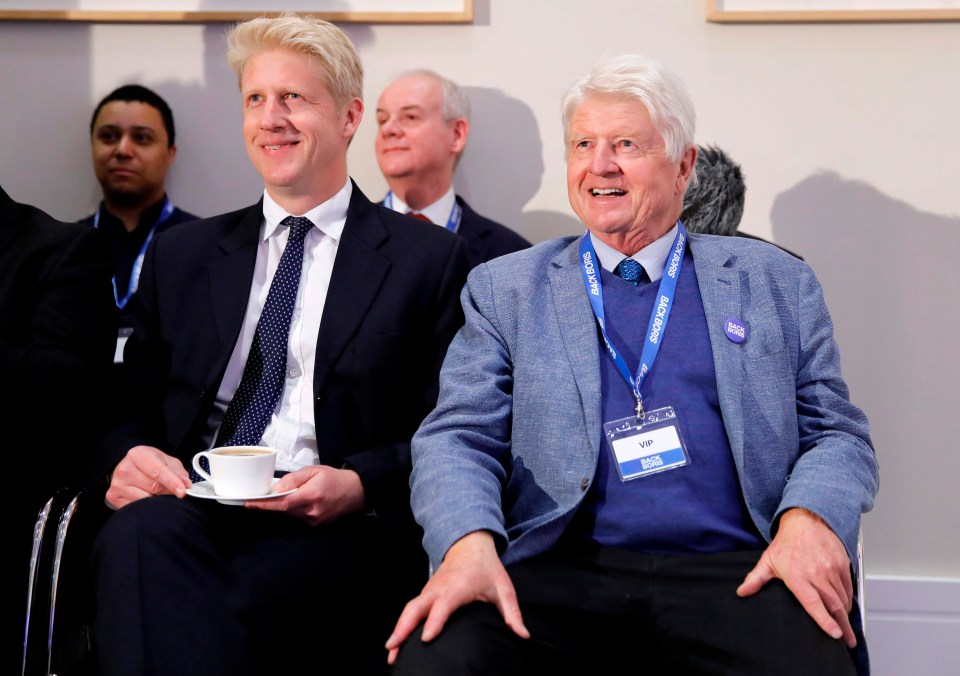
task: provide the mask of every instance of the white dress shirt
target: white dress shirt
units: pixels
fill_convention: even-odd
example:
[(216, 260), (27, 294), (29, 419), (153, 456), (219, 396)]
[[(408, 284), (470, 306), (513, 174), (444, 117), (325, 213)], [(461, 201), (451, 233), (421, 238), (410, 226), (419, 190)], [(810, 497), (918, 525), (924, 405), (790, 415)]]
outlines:
[[(642, 265), (651, 282), (657, 282), (663, 275), (667, 258), (671, 250), (678, 229), (676, 225), (660, 238), (645, 247), (631, 257)], [(610, 246), (591, 234), (591, 240), (600, 263), (603, 268), (611, 272), (627, 256)]]
[(327, 201), (302, 214), (289, 214), (264, 191), (262, 224), (253, 280), (243, 325), (216, 397), (215, 411), (211, 419), (211, 429), (218, 428), (224, 414), (239, 385), (258, 322), (288, 237), (288, 228), (279, 225), (288, 215), (307, 217), (315, 226), (306, 236), (300, 282), (291, 320), (286, 368), (287, 376), (278, 406), (266, 428), (261, 444), (278, 449), (277, 469), (289, 471), (318, 462), (314, 408), (313, 378), (319, 329), (339, 242), (341, 237), (352, 192), (352, 185), (349, 178), (343, 188)]

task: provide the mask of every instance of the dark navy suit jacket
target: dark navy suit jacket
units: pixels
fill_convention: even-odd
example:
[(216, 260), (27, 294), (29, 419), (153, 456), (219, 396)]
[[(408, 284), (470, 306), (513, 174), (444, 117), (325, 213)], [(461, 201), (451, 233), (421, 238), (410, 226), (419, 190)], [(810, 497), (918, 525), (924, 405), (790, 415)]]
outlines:
[[(77, 483), (75, 472), (87, 463), (94, 419), (102, 410), (101, 387), (109, 374), (116, 337), (117, 313), (111, 285), (112, 259), (107, 242), (99, 232), (77, 224), (59, 222), (35, 207), (16, 203), (0, 187), (0, 382), (7, 395), (0, 418), (11, 476), (32, 476), (21, 488), (27, 489), (42, 484), (39, 493), (45, 501), (61, 482)], [(30, 524), (38, 514), (31, 503)]]
[(530, 247), (531, 243), (511, 229), (501, 224), (480, 215), (471, 208), (459, 195), (456, 199), (462, 210), (462, 216), (458, 233), (467, 240), (469, 247), (468, 254), (471, 268), (500, 256)]
[[(319, 331), (314, 378), (314, 410), (320, 463), (336, 467), (351, 466), (361, 478), (369, 505), (381, 520), (409, 517), (410, 438), (436, 402), (439, 370), (449, 342), (463, 320), (458, 298), (468, 272), (465, 242), (454, 234), (370, 203), (355, 184), (335, 262)], [(148, 249), (141, 274), (134, 331), (125, 348), (124, 361), (138, 397), (124, 421), (101, 445), (100, 471), (108, 471), (136, 444), (150, 444), (180, 458), (188, 468), (193, 455), (203, 449), (207, 420), (243, 322), (255, 266), (262, 215), (262, 202), (241, 210), (173, 227), (155, 237)]]
[[(116, 338), (117, 312), (111, 285), (112, 258), (108, 244), (98, 231), (73, 223), (61, 223), (35, 207), (15, 203), (0, 187), (0, 385), (5, 395), (0, 412), (0, 427), (3, 431), (4, 468), (18, 495), (5, 513), (5, 544), (13, 556), (13, 572), (0, 593), (0, 618), (23, 627), (28, 585), (27, 574), (35, 523), (43, 506), (59, 486), (81, 484), (104, 406), (102, 386), (108, 381)], [(24, 646), (22, 635), (0, 639), (0, 673), (20, 673)], [(56, 534), (55, 516), (46, 528)]]
[(457, 195), (456, 200), (462, 211), (461, 221), (457, 233), (466, 240), (468, 247), (468, 261), (471, 269), (494, 258), (530, 247), (531, 243), (511, 229), (479, 214), (470, 207), (461, 197)]

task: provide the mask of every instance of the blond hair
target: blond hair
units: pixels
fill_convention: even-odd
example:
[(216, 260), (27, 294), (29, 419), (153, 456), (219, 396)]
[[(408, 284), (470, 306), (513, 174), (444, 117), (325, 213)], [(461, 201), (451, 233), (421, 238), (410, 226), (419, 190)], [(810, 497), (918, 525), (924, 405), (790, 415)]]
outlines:
[(284, 49), (308, 56), (316, 65), (339, 110), (345, 109), (353, 99), (362, 99), (363, 83), (363, 68), (353, 43), (339, 27), (325, 20), (310, 16), (301, 16), (291, 13), (285, 13), (275, 18), (261, 17), (237, 24), (229, 31), (227, 54), (228, 62), (237, 74), (238, 82), (242, 81), (243, 70), (250, 58), (262, 52), (277, 49)]

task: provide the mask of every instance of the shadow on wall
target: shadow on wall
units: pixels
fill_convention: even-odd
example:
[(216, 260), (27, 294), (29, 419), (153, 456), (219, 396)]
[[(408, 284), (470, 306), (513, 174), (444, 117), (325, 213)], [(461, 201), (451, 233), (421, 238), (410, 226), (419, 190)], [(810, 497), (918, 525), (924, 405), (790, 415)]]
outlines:
[(156, 88), (169, 102), (176, 116), (178, 155), (177, 160), (168, 177), (167, 187), (174, 203), (203, 217), (246, 207), (258, 200), (263, 190), (262, 182), (254, 170), (247, 155), (242, 130), (242, 106), (237, 79), (226, 58), (226, 35), (229, 24), (213, 23), (203, 27), (203, 71), (202, 84), (191, 85), (173, 81), (158, 83)]
[[(915, 572), (950, 561), (960, 535), (955, 513), (960, 506), (953, 483), (960, 474), (960, 455), (951, 450), (959, 433), (956, 415), (930, 415), (933, 411), (952, 410), (960, 369), (954, 341), (960, 333), (960, 314), (955, 296), (960, 280), (955, 251), (960, 250), (960, 218), (923, 212), (890, 197), (863, 182), (846, 180), (834, 173), (812, 175), (776, 198), (771, 215), (775, 240), (805, 256), (823, 285), (841, 349), (843, 372), (855, 400), (869, 415), (881, 467), (881, 489), (877, 505), (885, 527), (897, 531), (870, 538), (872, 560), (880, 564), (912, 550), (917, 561)], [(954, 501), (953, 510), (944, 501)]]
[(178, 157), (167, 179), (168, 191), (175, 204), (204, 217), (245, 207), (259, 199), (263, 186), (247, 156), (242, 133), (242, 117), (241, 100), (236, 77), (226, 60), (226, 24), (206, 24), (202, 30), (203, 50), (203, 69), (202, 84), (186, 84), (172, 80), (157, 83), (156, 90), (169, 101), (176, 117)]
[(584, 229), (579, 220), (559, 211), (524, 211), (524, 207), (539, 190), (544, 171), (542, 142), (534, 114), (526, 104), (495, 89), (478, 87), (464, 87), (471, 103), (471, 128), (468, 144), (455, 175), (455, 189), (480, 213), (508, 226), (534, 243), (559, 236), (581, 233)]

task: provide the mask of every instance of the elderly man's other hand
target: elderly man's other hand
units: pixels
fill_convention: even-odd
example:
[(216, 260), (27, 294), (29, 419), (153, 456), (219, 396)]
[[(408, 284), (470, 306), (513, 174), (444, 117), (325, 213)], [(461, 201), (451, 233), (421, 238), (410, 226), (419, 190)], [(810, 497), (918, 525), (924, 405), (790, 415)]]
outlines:
[(388, 651), (388, 663), (394, 664), (401, 645), (425, 617), (422, 639), (426, 643), (439, 635), (450, 615), (459, 608), (475, 601), (494, 603), (508, 626), (520, 637), (529, 638), (530, 634), (524, 625), (513, 585), (498, 556), (492, 535), (486, 531), (476, 531), (465, 536), (451, 546), (442, 563), (417, 597), (408, 602), (385, 646)]
[(181, 498), (186, 495), (186, 490), (191, 484), (188, 472), (178, 459), (150, 446), (137, 446), (131, 448), (113, 471), (109, 488), (106, 494), (106, 501), (112, 508), (120, 508), (139, 499), (156, 495), (171, 494)]
[(778, 531), (755, 568), (749, 573), (736, 592), (741, 597), (753, 595), (772, 579), (777, 578), (782, 580), (821, 628), (833, 638), (841, 639), (852, 649), (857, 643), (848, 617), (853, 601), (853, 592), (849, 558), (841, 541), (820, 517), (805, 509), (795, 508), (782, 513)]

